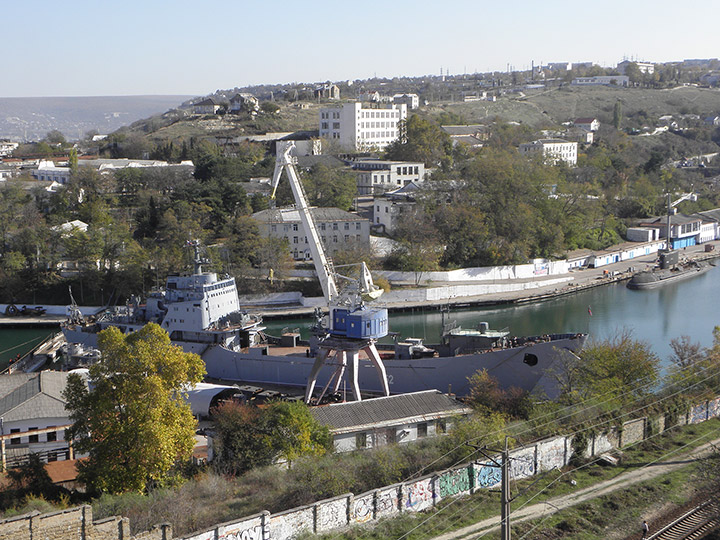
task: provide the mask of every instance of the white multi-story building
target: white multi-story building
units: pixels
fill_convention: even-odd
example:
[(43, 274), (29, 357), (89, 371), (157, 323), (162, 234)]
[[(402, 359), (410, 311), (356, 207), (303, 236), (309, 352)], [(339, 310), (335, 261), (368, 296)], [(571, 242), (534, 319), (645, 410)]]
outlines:
[(628, 66), (634, 63), (638, 68), (641, 73), (646, 74), (653, 74), (655, 70), (655, 64), (648, 62), (634, 62), (627, 60), (617, 63), (617, 69), (619, 73), (624, 75)]
[(624, 75), (608, 75), (604, 76), (578, 77), (572, 80), (571, 85), (613, 85), (623, 87), (629, 86), (629, 77)]
[(541, 153), (546, 161), (551, 162), (563, 161), (567, 163), (571, 166), (577, 165), (577, 142), (570, 142), (560, 139), (541, 139), (528, 143), (520, 144), (519, 151), (524, 155), (531, 155)]
[[(369, 246), (369, 220), (352, 213), (336, 208), (312, 207), (310, 211), (327, 253), (331, 255), (339, 251), (350, 248), (356, 245)], [(296, 260), (312, 260), (308, 238), (305, 232), (297, 209), (292, 207), (281, 209), (270, 209), (257, 212), (251, 216), (258, 222), (259, 232), (262, 237), (285, 239), (288, 243), (292, 257)]]
[(423, 182), (425, 178), (425, 167), (423, 162), (384, 161), (380, 160), (357, 160), (352, 163), (353, 170), (357, 172), (358, 195), (367, 195), (378, 194), (397, 189), (412, 182), (417, 184)]
[(337, 141), (346, 148), (355, 150), (382, 149), (392, 143), (400, 136), (398, 123), (407, 118), (407, 106), (403, 104), (375, 104), (365, 107), (363, 103), (355, 102), (344, 104), (338, 107), (321, 108), (319, 114), (319, 133), (321, 137)]
[(410, 109), (417, 109), (420, 103), (419, 100), (419, 96), (416, 94), (395, 94), (392, 98), (393, 103), (398, 104), (404, 103)]

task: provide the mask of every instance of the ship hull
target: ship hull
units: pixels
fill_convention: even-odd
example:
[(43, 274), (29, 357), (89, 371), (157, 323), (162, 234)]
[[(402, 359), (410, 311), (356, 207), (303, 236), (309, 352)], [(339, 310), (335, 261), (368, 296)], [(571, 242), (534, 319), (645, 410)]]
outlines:
[[(503, 388), (517, 387), (540, 396), (555, 398), (558, 391), (553, 371), (561, 357), (577, 352), (583, 347), (587, 335), (579, 334), (556, 340), (479, 353), (465, 354), (448, 357), (435, 357), (412, 359), (384, 359), (391, 393), (396, 394), (432, 389), (464, 396), (470, 393), (468, 378), (479, 370), (486, 369), (488, 373), (497, 379)], [(293, 354), (285, 356), (274, 356), (271, 349), (255, 348), (241, 352), (231, 351), (219, 345), (209, 349), (202, 355), (209, 377), (231, 381), (240, 381), (251, 384), (305, 387), (314, 361), (309, 355)], [(382, 388), (378, 374), (369, 360), (361, 358), (359, 364), (359, 381), (362, 392), (381, 394)], [(331, 362), (319, 372), (316, 388), (323, 388), (334, 373), (336, 367)]]
[(667, 284), (681, 281), (695, 277), (704, 274), (712, 267), (706, 263), (701, 265), (677, 271), (664, 270), (652, 272), (641, 272), (637, 274), (627, 283), (627, 288), (635, 290), (645, 290), (658, 288)]

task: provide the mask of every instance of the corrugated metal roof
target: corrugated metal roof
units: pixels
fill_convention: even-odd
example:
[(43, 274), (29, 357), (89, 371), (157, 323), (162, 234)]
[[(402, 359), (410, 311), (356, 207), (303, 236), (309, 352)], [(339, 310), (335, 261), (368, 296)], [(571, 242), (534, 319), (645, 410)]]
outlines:
[[(2, 390), (6, 390), (0, 399), (0, 415), (7, 421), (47, 417), (55, 417), (66, 416), (65, 403), (62, 397), (62, 393), (66, 385), (68, 373), (51, 371), (44, 371), (36, 374), (14, 374), (4, 376)], [(14, 382), (14, 388), (11, 388)]]
[(342, 429), (351, 427), (400, 421), (406, 419), (434, 415), (445, 415), (466, 413), (470, 410), (461, 403), (437, 390), (427, 391), (377, 398), (356, 402), (333, 404), (311, 408), (311, 414), (320, 423), (329, 426), (333, 429)]
[[(367, 219), (353, 213), (347, 212), (338, 208), (318, 207), (311, 207), (310, 210), (314, 220), (318, 222), (351, 221), (355, 222), (360, 221), (368, 221)], [(263, 210), (252, 214), (253, 219), (263, 222), (290, 222), (294, 221), (299, 223), (299, 217), (298, 210), (291, 208), (277, 208)]]

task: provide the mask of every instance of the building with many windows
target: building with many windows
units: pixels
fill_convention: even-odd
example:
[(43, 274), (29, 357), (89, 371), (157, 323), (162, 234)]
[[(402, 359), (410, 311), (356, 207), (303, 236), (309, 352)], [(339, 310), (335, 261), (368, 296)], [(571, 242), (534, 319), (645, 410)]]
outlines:
[(367, 195), (380, 194), (400, 188), (412, 182), (418, 184), (424, 181), (426, 173), (424, 163), (420, 162), (411, 162), (376, 160), (358, 160), (352, 162), (352, 168), (357, 174), (358, 195)]
[(412, 214), (416, 209), (416, 201), (415, 196), (418, 190), (418, 186), (413, 182), (396, 190), (374, 198), (373, 203), (373, 226), (385, 233), (392, 233), (395, 229), (402, 216)]
[(524, 155), (533, 155), (541, 152), (547, 162), (554, 162), (563, 161), (567, 163), (571, 166), (577, 165), (577, 142), (570, 142), (560, 139), (541, 139), (528, 143), (521, 144), (519, 148), (520, 153)]
[(337, 141), (346, 148), (354, 150), (382, 149), (392, 143), (400, 136), (398, 123), (407, 118), (407, 107), (404, 103), (400, 104), (369, 104), (357, 102), (343, 104), (342, 106), (321, 108), (319, 112), (319, 133), (321, 137)]
[[(365, 247), (369, 247), (369, 220), (352, 213), (336, 208), (328, 208), (312, 207), (310, 210), (326, 251), (329, 255), (355, 246), (359, 244)], [(262, 210), (251, 216), (258, 222), (260, 235), (267, 238), (277, 238), (287, 240), (292, 257), (296, 260), (312, 260), (308, 238), (303, 229), (298, 210), (293, 207)]]

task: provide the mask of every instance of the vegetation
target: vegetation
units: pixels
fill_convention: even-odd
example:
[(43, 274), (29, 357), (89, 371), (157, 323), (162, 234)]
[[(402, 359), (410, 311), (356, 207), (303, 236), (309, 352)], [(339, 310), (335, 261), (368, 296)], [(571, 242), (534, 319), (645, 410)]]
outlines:
[(88, 459), (78, 463), (79, 479), (95, 492), (121, 493), (128, 491), (143, 492), (148, 485), (162, 485), (168, 478), (168, 472), (178, 462), (188, 459), (193, 451), (196, 422), (185, 399), (187, 386), (200, 382), (205, 372), (204, 365), (200, 357), (171, 344), (168, 334), (156, 324), (150, 323), (138, 331), (126, 336), (117, 327), (111, 327), (98, 334), (98, 345), (104, 361), (91, 365), (87, 382), (79, 375), (70, 375), (64, 395), (73, 425), (65, 433), (79, 453), (88, 453)]
[(332, 449), (333, 442), (327, 427), (319, 425), (311, 415), (307, 406), (301, 402), (277, 402), (261, 409), (251, 405), (243, 405), (233, 402), (226, 402), (218, 407), (213, 414), (214, 426), (217, 433), (215, 440), (215, 448), (216, 458), (213, 463), (216, 470), (226, 474), (238, 474), (260, 466), (266, 466), (279, 461), (287, 462), (288, 466), (301, 457), (322, 456)]

